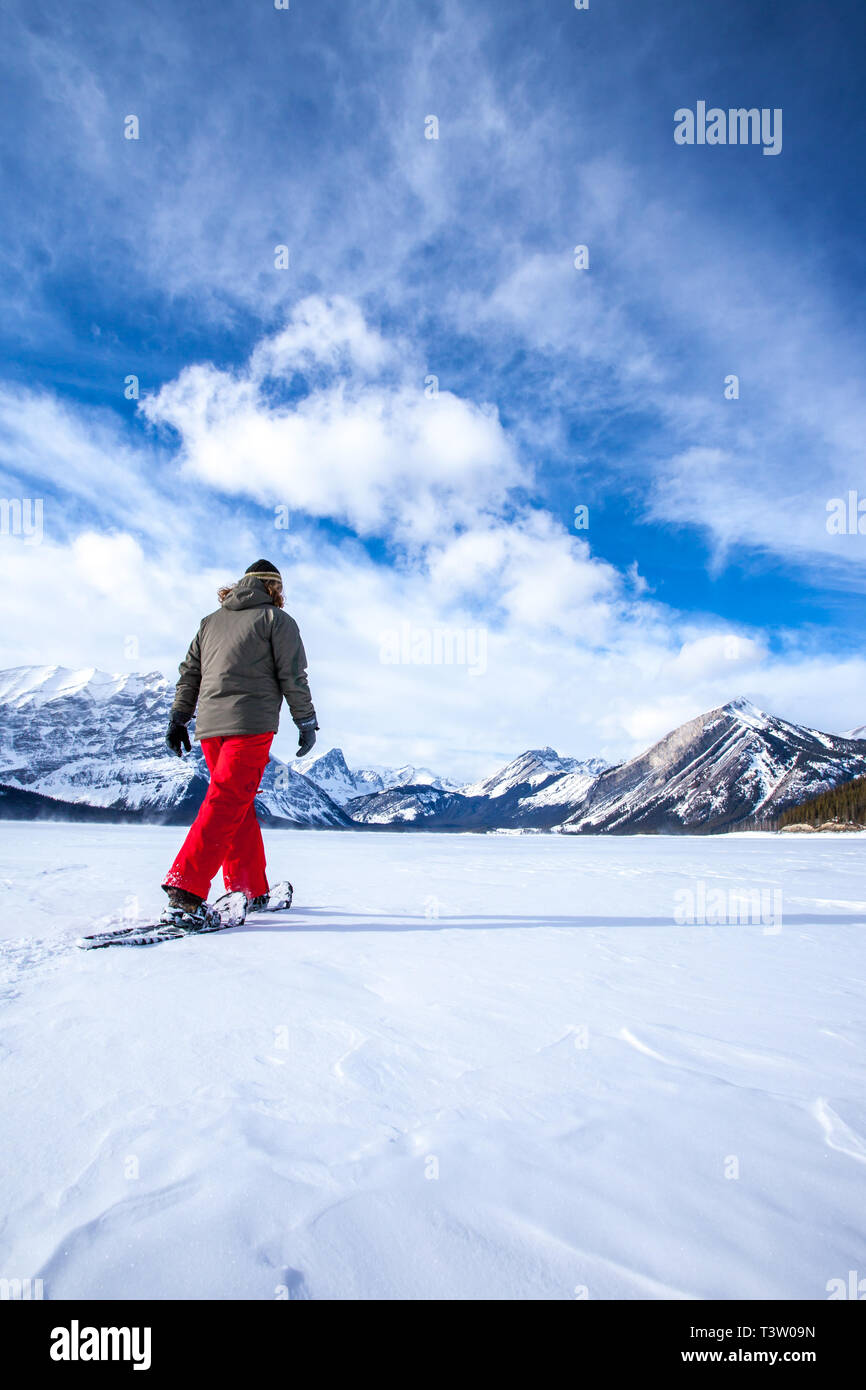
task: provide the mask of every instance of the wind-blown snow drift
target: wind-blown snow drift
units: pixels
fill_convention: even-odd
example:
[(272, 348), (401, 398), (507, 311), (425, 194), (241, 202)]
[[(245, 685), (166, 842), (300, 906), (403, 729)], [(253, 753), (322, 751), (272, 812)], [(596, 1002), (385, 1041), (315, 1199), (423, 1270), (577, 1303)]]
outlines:
[[(43, 1278), (46, 1298), (444, 1299), (827, 1298), (827, 1281), (866, 1267), (862, 1219), (866, 1158), (866, 875), (863, 838), (507, 837), (265, 833), (273, 874), (294, 879), (297, 907), (280, 919), (251, 918), (245, 928), (145, 949), (80, 953), (69, 942), (96, 919), (120, 910), (153, 911), (179, 832), (161, 826), (5, 825), (0, 863), (4, 897), (0, 949), (2, 1277)], [(723, 894), (782, 890), (781, 924), (677, 925), (678, 905), (701, 886)]]

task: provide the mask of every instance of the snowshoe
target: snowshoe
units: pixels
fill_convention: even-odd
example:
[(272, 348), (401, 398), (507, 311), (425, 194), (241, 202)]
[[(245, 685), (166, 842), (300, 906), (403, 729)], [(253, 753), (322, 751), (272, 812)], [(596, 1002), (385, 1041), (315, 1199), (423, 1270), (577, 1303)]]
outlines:
[(243, 893), (227, 893), (212, 905), (203, 902), (194, 908), (168, 905), (157, 923), (128, 927), (112, 931), (105, 931), (79, 938), (76, 943), (81, 949), (95, 949), (111, 946), (145, 946), (179, 938), (223, 930), (242, 924), (246, 917), (247, 901)]
[(293, 895), (293, 887), (289, 881), (283, 881), (270, 888), (267, 894), (257, 896), (248, 900), (248, 912), (273, 912), (285, 910), (291, 907)]

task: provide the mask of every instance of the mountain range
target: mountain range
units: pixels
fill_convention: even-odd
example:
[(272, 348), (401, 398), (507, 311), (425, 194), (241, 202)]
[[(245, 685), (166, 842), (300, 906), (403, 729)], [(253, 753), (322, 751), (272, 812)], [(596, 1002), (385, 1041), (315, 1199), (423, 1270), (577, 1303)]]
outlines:
[[(0, 818), (56, 817), (84, 820), (141, 820), (188, 824), (203, 799), (209, 778), (200, 745), (193, 742), (193, 753), (180, 760), (168, 752), (163, 741), (174, 688), (161, 673), (110, 675), (93, 669), (71, 670), (60, 667), (24, 667), (0, 672)], [(291, 767), (272, 756), (265, 771), (256, 805), (262, 821), (292, 826), (335, 827), (351, 825), (343, 810), (313, 782), (297, 775)]]
[[(256, 801), (263, 822), (285, 826), (375, 829), (496, 830), (556, 830), (562, 833), (707, 833), (773, 821), (785, 810), (866, 772), (866, 739), (812, 730), (763, 712), (745, 699), (736, 699), (679, 727), (638, 756), (612, 767), (602, 760), (567, 758), (549, 747), (524, 752), (493, 775), (463, 786), (414, 766), (350, 769), (340, 748), (332, 748), (298, 766), (271, 757)], [(163, 741), (173, 689), (162, 673), (111, 675), (99, 671), (29, 666), (0, 672), (0, 818), (44, 817), (189, 823), (205, 792), (208, 774), (198, 744), (183, 761), (167, 753)]]
[(442, 790), (456, 789), (459, 784), (437, 776), (428, 769), (406, 765), (396, 768), (377, 766), (351, 771), (340, 748), (332, 748), (326, 752), (306, 758), (298, 770), (323, 790), (338, 804), (344, 806), (351, 799), (404, 786), (429, 786)]
[(549, 829), (561, 823), (570, 810), (584, 799), (608, 765), (600, 759), (582, 761), (559, 755), (554, 749), (549, 747), (525, 752), (490, 777), (458, 789), (423, 786), (394, 787), (378, 795), (358, 797), (345, 805), (355, 822), (367, 826), (420, 826), (433, 829)]

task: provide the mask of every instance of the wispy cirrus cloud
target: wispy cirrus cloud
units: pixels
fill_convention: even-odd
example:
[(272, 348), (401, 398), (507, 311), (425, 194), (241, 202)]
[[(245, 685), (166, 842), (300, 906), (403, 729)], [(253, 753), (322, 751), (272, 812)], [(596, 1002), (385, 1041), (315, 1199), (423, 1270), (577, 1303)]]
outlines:
[[(216, 15), (153, 0), (146, 34), (116, 6), (42, 12), (12, 0), (3, 12), (2, 93), (15, 117), (0, 136), (7, 207), (0, 278), (7, 309), (0, 331), (8, 379), (0, 391), (0, 467), (7, 492), (46, 494), (46, 542), (32, 554), (4, 539), (2, 561), (39, 593), (38, 563), (61, 600), (50, 633), (61, 659), (110, 663), (133, 613), (144, 660), (174, 667), (177, 637), (222, 581), (271, 548), (288, 570), (339, 711), (342, 651), (402, 741), (444, 717), (483, 753), (533, 740), (539, 702), (565, 748), (613, 753), (742, 690), (816, 724), (861, 723), (858, 662), (842, 655), (855, 608), (840, 605), (862, 576), (862, 538), (827, 534), (825, 500), (858, 484), (864, 335), (852, 308), (860, 282), (858, 193), (850, 178), (852, 63), (828, 21), (807, 51), (794, 13), (748, 52), (693, 10), (687, 28), (712, 46), (714, 98), (785, 107), (785, 150), (778, 159), (749, 161), (752, 150), (683, 150), (673, 143), (673, 110), (704, 94), (706, 76), (676, 7), (603, 7), (583, 14), (561, 4), (449, 0), (411, 11), (395, 0), (367, 9), (324, 0), (284, 12), (229, 3)], [(377, 630), (392, 623), (487, 625), (492, 682), (379, 661)], [(30, 651), (37, 617), (8, 606), (8, 651)], [(590, 532), (577, 536), (570, 518), (576, 501), (593, 501)], [(121, 397), (128, 372), (142, 380), (141, 410)], [(746, 0), (734, 0), (729, 32), (755, 18)], [(138, 113), (142, 139), (124, 141), (123, 119)], [(739, 400), (723, 399), (726, 374), (739, 375)], [(589, 270), (572, 265), (575, 244), (589, 245)], [(275, 505), (292, 513), (288, 532), (273, 528)], [(275, 244), (289, 245), (289, 269), (275, 268)], [(820, 658), (834, 679), (821, 691)], [(424, 139), (431, 112), (440, 138)]]

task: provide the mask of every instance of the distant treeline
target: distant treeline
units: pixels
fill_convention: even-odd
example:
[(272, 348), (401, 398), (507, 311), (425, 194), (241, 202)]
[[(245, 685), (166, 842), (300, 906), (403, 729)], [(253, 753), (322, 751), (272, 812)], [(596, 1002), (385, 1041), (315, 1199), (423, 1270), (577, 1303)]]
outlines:
[(866, 823), (866, 776), (854, 779), (804, 802), (782, 813), (777, 822), (779, 828), (798, 823), (819, 825), (830, 821)]

